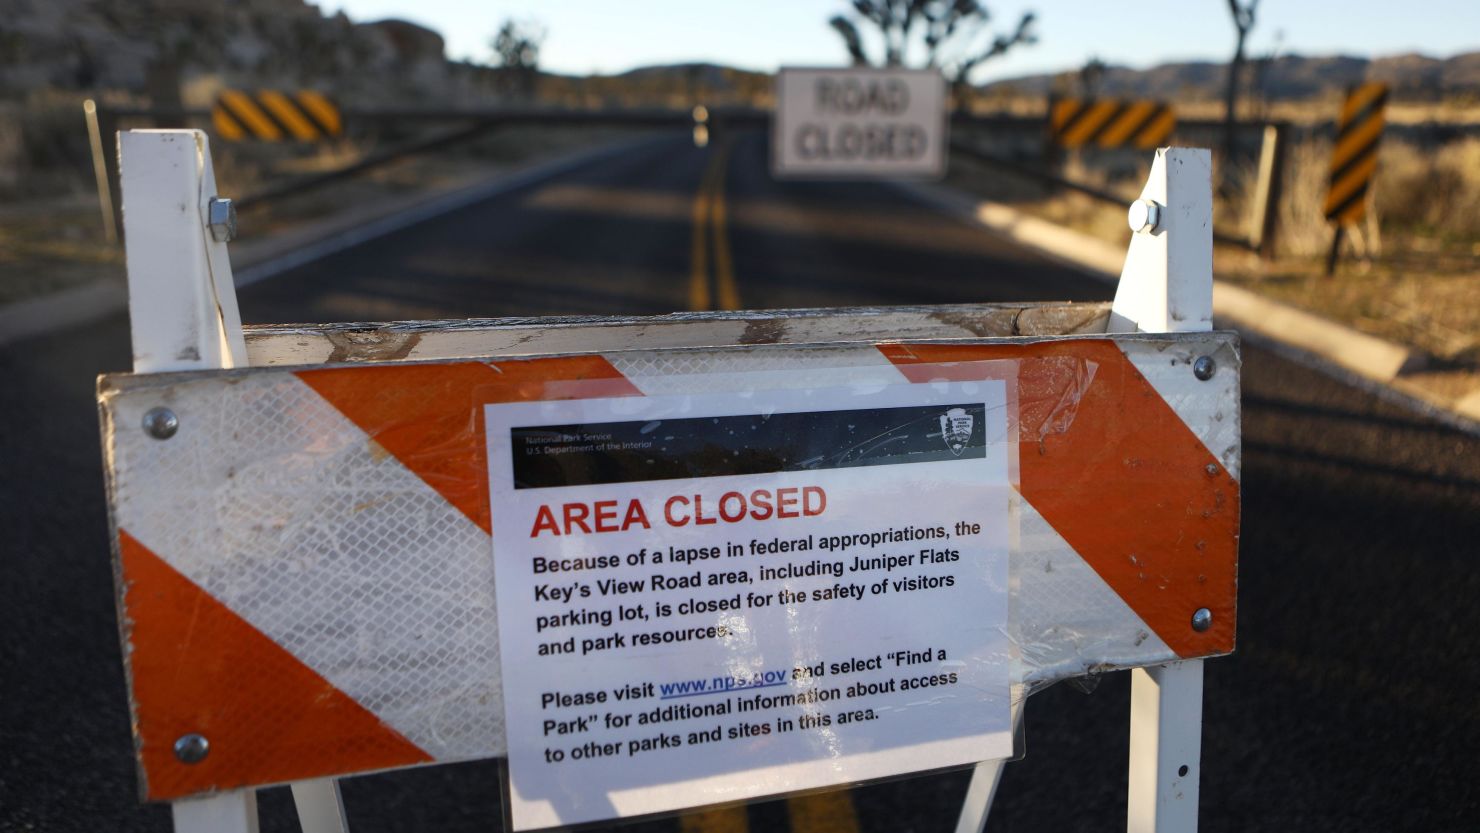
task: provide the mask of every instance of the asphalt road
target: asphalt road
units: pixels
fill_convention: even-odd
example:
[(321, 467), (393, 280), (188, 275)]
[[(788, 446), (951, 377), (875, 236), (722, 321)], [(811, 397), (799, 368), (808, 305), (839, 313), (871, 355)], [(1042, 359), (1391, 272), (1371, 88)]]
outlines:
[[(1245, 350), (1243, 512), (1238, 653), (1207, 665), (1202, 792), (1203, 830), (1480, 830), (1480, 570), (1480, 441), (1262, 350)], [(652, 313), (703, 306), (769, 307), (1108, 298), (1108, 286), (919, 206), (888, 185), (776, 182), (767, 177), (764, 136), (742, 136), (730, 148), (697, 150), (681, 139), (655, 138), (622, 154), (347, 250), (245, 290), (240, 299), (247, 322), (360, 320), (572, 313)], [(0, 830), (168, 830), (167, 809), (138, 806), (118, 644), (93, 392), (95, 374), (128, 366), (127, 322), (122, 317), (0, 349), (0, 473)], [(1129, 675), (1115, 673), (1089, 695), (1062, 684), (1032, 696), (1026, 718), (1027, 757), (1008, 767), (988, 829), (1034, 831), (1103, 830), (1123, 826)], [(767, 801), (734, 813), (640, 824), (630, 830), (950, 831), (967, 779), (957, 773), (906, 779), (804, 802)], [(343, 788), (354, 830), (495, 830), (499, 815), (500, 767), (491, 761), (351, 779)], [(263, 829), (295, 830), (289, 797), (280, 789), (263, 793)]]

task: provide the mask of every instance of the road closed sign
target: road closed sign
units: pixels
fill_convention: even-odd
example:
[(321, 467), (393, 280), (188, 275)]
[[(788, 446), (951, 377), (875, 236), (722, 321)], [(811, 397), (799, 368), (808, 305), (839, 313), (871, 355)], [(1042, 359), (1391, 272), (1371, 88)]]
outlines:
[(874, 69), (807, 69), (783, 68), (777, 75), (777, 105), (773, 128), (772, 168), (777, 177), (938, 177), (944, 175), (946, 133), (945, 84), (936, 70)]

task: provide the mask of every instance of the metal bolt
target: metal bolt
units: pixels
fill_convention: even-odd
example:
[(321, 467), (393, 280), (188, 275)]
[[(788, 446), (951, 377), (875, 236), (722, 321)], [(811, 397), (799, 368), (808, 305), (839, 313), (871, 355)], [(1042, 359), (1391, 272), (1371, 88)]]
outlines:
[(226, 243), (234, 239), (237, 233), (237, 218), (235, 206), (230, 198), (212, 197), (208, 204), (208, 223), (213, 239), (219, 242)]
[(1219, 466), (1213, 463), (1209, 463), (1205, 468), (1208, 475), (1214, 477), (1218, 475), (1220, 471)]
[(1212, 614), (1210, 610), (1206, 608), (1199, 608), (1193, 615), (1191, 620), (1192, 628), (1198, 632), (1204, 632), (1210, 629), (1212, 622)]
[(1159, 228), (1161, 212), (1161, 206), (1153, 200), (1143, 199), (1131, 203), (1128, 210), (1127, 218), (1130, 229), (1137, 233), (1152, 233)]
[(152, 437), (159, 440), (165, 440), (174, 436), (180, 424), (175, 413), (167, 407), (156, 407), (148, 411), (144, 416), (142, 423), (144, 430)]
[(1210, 356), (1200, 356), (1193, 362), (1193, 371), (1196, 378), (1203, 381), (1207, 381), (1213, 377), (1216, 371), (1216, 363)]
[(202, 735), (195, 733), (191, 733), (182, 736), (176, 740), (173, 746), (173, 750), (177, 759), (186, 764), (196, 764), (203, 760), (209, 752), (210, 746), (209, 741)]

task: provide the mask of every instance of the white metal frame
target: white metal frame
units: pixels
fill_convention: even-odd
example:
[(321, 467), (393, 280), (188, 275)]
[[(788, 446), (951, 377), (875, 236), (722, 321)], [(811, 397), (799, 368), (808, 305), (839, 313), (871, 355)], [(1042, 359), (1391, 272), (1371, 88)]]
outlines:
[[(226, 245), (211, 236), (207, 213), (216, 188), (206, 134), (192, 130), (126, 131), (120, 135), (120, 165), (125, 224), (133, 354), (135, 373), (239, 367), (248, 363)], [(1206, 150), (1164, 149), (1158, 152), (1141, 200), (1155, 202), (1160, 223), (1133, 235), (1111, 313), (1110, 332), (1194, 332), (1211, 330), (1211, 160)], [(1202, 696), (1202, 662), (1190, 661), (1133, 671), (1127, 829), (1133, 833), (1193, 833), (1197, 826)], [(173, 803), (175, 829), (181, 833), (257, 833), (256, 791), (247, 788)], [(291, 784), (304, 833), (346, 833), (347, 825), (337, 782), (331, 778)], [(958, 833), (983, 830), (1003, 764), (995, 760), (977, 766), (958, 823)]]
[[(141, 373), (245, 367), (247, 355), (226, 244), (213, 239), (209, 226), (209, 203), (217, 194), (207, 135), (199, 130), (152, 130), (120, 132), (120, 179), (126, 207), (124, 218), (134, 372)], [(247, 789), (173, 802), (174, 828), (179, 833), (258, 833), (256, 790)], [(303, 833), (346, 833), (347, 827), (337, 784), (332, 778), (291, 784)]]
[[(1149, 228), (1133, 233), (1111, 311), (1109, 332), (1200, 332), (1212, 330), (1212, 223), (1211, 152), (1202, 149), (1166, 148), (1158, 150), (1139, 201), (1155, 203), (1156, 222)], [(1127, 833), (1193, 833), (1197, 831), (1202, 723), (1202, 660), (1194, 660), (1132, 671)], [(986, 761), (975, 767), (956, 829), (957, 833), (983, 832), (1005, 761)]]

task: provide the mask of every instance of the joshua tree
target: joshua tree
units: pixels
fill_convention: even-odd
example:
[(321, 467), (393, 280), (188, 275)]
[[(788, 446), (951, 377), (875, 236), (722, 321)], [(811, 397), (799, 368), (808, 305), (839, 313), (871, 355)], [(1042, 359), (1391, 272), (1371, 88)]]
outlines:
[[(947, 79), (958, 91), (968, 83), (968, 76), (981, 63), (1004, 54), (1015, 46), (1035, 43), (1037, 39), (1033, 29), (1035, 13), (1024, 13), (1014, 30), (993, 35), (989, 30), (990, 15), (985, 6), (976, 0), (852, 0), (853, 16), (838, 14), (828, 22), (840, 35), (855, 65), (903, 66), (915, 52), (923, 57), (923, 66), (941, 69)], [(874, 27), (883, 38), (883, 53), (874, 60), (867, 52), (860, 30), (861, 25)]]
[(1248, 34), (1254, 25), (1259, 0), (1226, 0), (1237, 32), (1235, 51), (1229, 67), (1225, 93), (1225, 113), (1223, 155), (1223, 163), (1226, 170), (1232, 159), (1235, 148), (1236, 105), (1240, 79), (1245, 61), (1245, 45)]
[(506, 83), (519, 99), (532, 98), (538, 73), (538, 62), (540, 48), (546, 33), (534, 24), (520, 23), (510, 19), (505, 21), (490, 43), (499, 67), (500, 74), (506, 79)]

